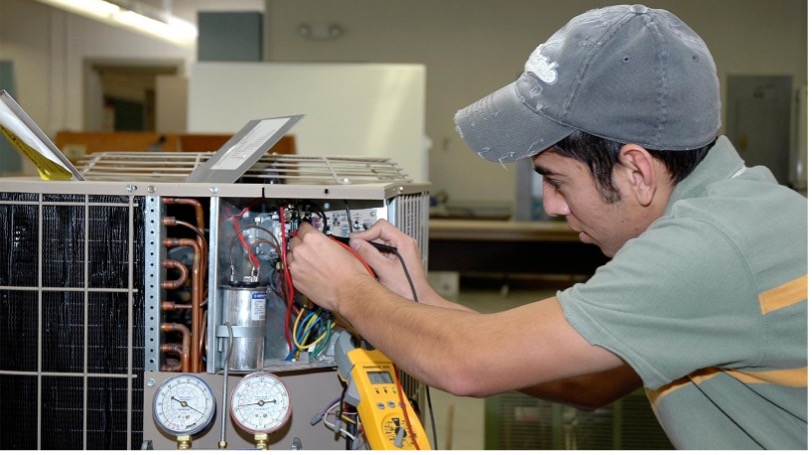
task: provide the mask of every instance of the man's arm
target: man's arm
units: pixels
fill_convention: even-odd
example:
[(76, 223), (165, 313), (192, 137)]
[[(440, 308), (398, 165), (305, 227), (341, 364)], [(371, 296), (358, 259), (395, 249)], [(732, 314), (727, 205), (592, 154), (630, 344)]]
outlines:
[[(584, 410), (594, 410), (607, 405), (642, 387), (642, 382), (635, 372), (627, 364), (605, 372), (584, 375), (536, 385), (520, 390), (525, 393), (538, 398), (571, 406)], [(420, 303), (469, 312), (476, 312), (468, 307), (443, 299), (430, 288), (421, 268), (422, 265), (416, 243), (382, 220), (370, 230), (353, 234), (354, 238), (385, 243), (399, 244), (407, 265), (411, 272), (416, 289), (420, 289)], [(397, 290), (399, 285), (404, 298), (413, 298), (402, 286), (405, 279), (402, 268), (393, 263), (393, 258), (381, 254), (371, 246), (362, 241), (354, 245), (358, 251), (375, 268), (381, 282), (381, 276), (393, 284), (386, 286), (393, 290)]]
[(642, 381), (633, 369), (624, 362), (624, 365), (604, 372), (589, 374), (536, 385), (519, 390), (529, 395), (545, 400), (563, 404), (584, 410), (592, 411), (610, 404), (642, 387)]
[(418, 304), (389, 290), (368, 274), (354, 257), (319, 232), (305, 225), (291, 243), (290, 268), (295, 286), (314, 302), (340, 315), (352, 324), (359, 334), (387, 355), (404, 370), (426, 384), (460, 395), (484, 396), (575, 376), (608, 370), (622, 365), (622, 361), (611, 352), (588, 343), (566, 320), (558, 300), (553, 297), (494, 314), (483, 314), (437, 305)]

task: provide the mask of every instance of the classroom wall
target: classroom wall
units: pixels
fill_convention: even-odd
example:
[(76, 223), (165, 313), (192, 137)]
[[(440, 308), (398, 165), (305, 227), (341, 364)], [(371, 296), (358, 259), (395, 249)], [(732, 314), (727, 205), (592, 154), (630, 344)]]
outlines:
[[(429, 176), (435, 192), (446, 191), (451, 202), (474, 201), (485, 205), (514, 201), (515, 165), (500, 166), (477, 158), (456, 134), (452, 118), (457, 110), (517, 78), (529, 53), (572, 17), (589, 9), (614, 3), (594, 0), (408, 0), (266, 0), (266, 58), (275, 61), (381, 62), (424, 63), (427, 69), (426, 131), (434, 146), (429, 153)], [(704, 38), (716, 59), (723, 90), (727, 74), (792, 74), (796, 88), (807, 84), (807, 0), (650, 0), (645, 5), (667, 9), (678, 15)], [(305, 39), (298, 34), (298, 26), (305, 22), (315, 29), (338, 23), (346, 34), (335, 40)]]
[[(585, 0), (173, 0), (174, 14), (195, 22), (197, 10), (265, 10), (264, 59), (279, 62), (342, 62), (419, 63), (426, 64), (426, 132), (433, 146), (429, 154), (429, 178), (434, 184), (434, 192), (445, 191), (452, 202), (511, 205), (514, 198), (515, 168), (511, 165), (503, 167), (476, 158), (456, 135), (452, 119), (456, 110), (517, 78), (530, 51), (573, 16), (591, 8), (606, 5), (611, 2)], [(0, 60), (14, 60), (19, 100), (49, 135), (61, 129), (83, 129), (83, 60), (89, 58), (132, 58), (182, 60), (188, 64), (195, 60), (195, 50), (184, 49), (57, 10), (32, 0), (0, 0)], [(667, 8), (681, 17), (704, 37), (716, 58), (724, 94), (726, 76), (732, 74), (791, 74), (796, 88), (807, 84), (807, 9), (806, 0), (650, 0), (648, 6)], [(309, 23), (317, 32), (333, 22), (341, 25), (346, 33), (340, 39), (305, 39), (297, 33), (300, 23)]]
[[(166, 62), (174, 66), (179, 60), (185, 64), (184, 72), (188, 72), (188, 65), (196, 60), (196, 48), (184, 48), (140, 34), (108, 25), (57, 9), (33, 0), (0, 0), (0, 60), (10, 60), (14, 62), (17, 84), (17, 100), (44, 131), (53, 138), (58, 130), (83, 131), (85, 114), (84, 97), (85, 88), (84, 73), (86, 60), (133, 61)], [(173, 14), (195, 23), (198, 10), (222, 9), (224, 4), (230, 10), (262, 10), (264, 6), (261, 0), (173, 0)], [(34, 173), (33, 167), (24, 161), (26, 173)], [(149, 0), (152, 6), (160, 7), (161, 1)]]

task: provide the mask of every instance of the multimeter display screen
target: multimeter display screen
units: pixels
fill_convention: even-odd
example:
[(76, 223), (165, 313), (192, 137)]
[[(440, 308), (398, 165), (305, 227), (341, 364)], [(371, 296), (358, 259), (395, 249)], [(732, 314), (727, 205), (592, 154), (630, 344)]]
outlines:
[(371, 371), (367, 373), (371, 384), (393, 384), (394, 382), (389, 372), (385, 371), (373, 372)]

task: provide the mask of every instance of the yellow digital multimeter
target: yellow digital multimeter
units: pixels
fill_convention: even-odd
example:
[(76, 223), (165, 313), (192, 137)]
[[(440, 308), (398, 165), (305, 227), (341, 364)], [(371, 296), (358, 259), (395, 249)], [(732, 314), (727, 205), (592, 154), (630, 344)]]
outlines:
[(426, 450), (431, 449), (429, 441), (422, 424), (408, 400), (399, 388), (395, 369), (391, 360), (380, 351), (352, 347), (350, 335), (345, 332), (339, 339), (339, 345), (343, 345), (343, 349), (337, 349), (337, 360), (339, 359), (339, 373), (347, 385), (346, 402), (356, 407), (365, 437), (371, 450)]

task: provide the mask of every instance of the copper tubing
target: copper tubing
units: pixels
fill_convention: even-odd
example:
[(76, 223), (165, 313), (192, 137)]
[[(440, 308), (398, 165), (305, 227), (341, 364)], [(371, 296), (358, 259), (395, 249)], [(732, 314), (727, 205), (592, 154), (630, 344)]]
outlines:
[[(167, 354), (173, 354), (179, 357), (182, 360), (176, 365), (164, 365), (161, 367), (161, 371), (176, 372), (180, 371), (187, 372), (184, 368), (183, 363), (183, 356), (182, 347), (177, 344), (172, 343), (168, 344), (162, 344), (160, 347), (161, 352)], [(188, 355), (186, 359), (188, 362)]]
[[(185, 325), (177, 323), (161, 323), (161, 330), (165, 332), (179, 332), (182, 336), (182, 342), (181, 346), (173, 345), (180, 348), (180, 352), (178, 353), (181, 359), (181, 371), (186, 372), (190, 372), (191, 360), (190, 355), (191, 335), (189, 330)], [(161, 347), (163, 353), (164, 346), (172, 346), (172, 344), (163, 344)]]
[(203, 284), (201, 278), (201, 252), (199, 244), (191, 239), (168, 238), (164, 240), (164, 246), (171, 248), (179, 246), (189, 246), (193, 248), (194, 252), (194, 256), (192, 270), (192, 297), (191, 302), (192, 308), (191, 351), (192, 363), (190, 372), (200, 372), (202, 364), (199, 349), (199, 342), (201, 334), (200, 321), (200, 315), (202, 299), (202, 290)]
[(173, 217), (164, 217), (163, 222), (165, 226), (183, 226), (191, 229), (196, 233), (197, 242), (190, 239), (166, 239), (163, 244), (168, 247), (183, 246), (191, 246), (194, 250), (195, 254), (192, 273), (192, 293), (191, 306), (192, 312), (191, 349), (192, 363), (191, 372), (199, 372), (203, 370), (200, 343), (203, 338), (202, 327), (202, 305), (206, 298), (207, 290), (205, 283), (207, 268), (205, 264), (208, 254), (208, 250), (205, 235), (205, 227), (204, 208), (198, 200), (190, 198), (163, 197), (162, 202), (167, 205), (189, 205), (195, 208), (196, 228), (188, 223), (177, 220)]
[(180, 273), (180, 277), (173, 281), (168, 280), (161, 283), (161, 289), (167, 289), (176, 290), (183, 286), (188, 278), (188, 270), (186, 266), (179, 261), (175, 260), (168, 259), (163, 261), (163, 267), (169, 269), (177, 269)]
[[(206, 261), (208, 257), (208, 246), (203, 229), (198, 228), (188, 223), (181, 221), (175, 221), (175, 225), (186, 227), (192, 230), (196, 235), (197, 240), (200, 247), (202, 261)], [(201, 277), (200, 275), (201, 284), (205, 283), (207, 270), (209, 267), (203, 266), (201, 270)], [(207, 296), (205, 290), (205, 285), (201, 297), (201, 301), (206, 299)]]
[[(208, 256), (207, 242), (205, 236), (205, 229), (202, 206), (198, 201), (193, 199), (173, 198), (162, 198), (166, 204), (179, 204), (194, 205), (196, 216), (197, 227), (187, 222), (177, 220), (175, 217), (163, 217), (163, 225), (169, 227), (179, 226), (186, 227), (194, 232), (201, 250), (201, 257), (205, 260)], [(205, 267), (201, 272), (201, 282), (205, 282), (207, 269)]]
[(207, 320), (206, 316), (207, 312), (202, 312), (201, 321), (201, 331), (202, 331), (200, 339), (200, 344), (199, 348), (200, 350), (201, 356), (207, 354), (207, 348), (206, 344), (207, 338)]
[(199, 237), (205, 237), (205, 231), (196, 226), (186, 222), (178, 220), (174, 217), (168, 216), (163, 218), (163, 222), (164, 226), (171, 227), (182, 226), (187, 228), (191, 230)]
[(205, 224), (204, 217), (203, 208), (201, 204), (198, 200), (189, 198), (185, 198), (163, 197), (162, 202), (167, 205), (173, 205), (177, 204), (186, 205), (192, 205), (195, 209), (197, 226), (201, 231), (205, 231)]
[(171, 366), (169, 365), (165, 365), (161, 366), (161, 371), (164, 372), (179, 372), (181, 369), (180, 363)]
[(163, 301), (160, 308), (164, 311), (187, 310), (192, 308), (192, 304), (178, 304), (172, 301)]
[[(197, 231), (201, 248), (202, 254), (206, 257), (207, 252), (205, 248), (205, 223), (204, 210), (202, 205), (198, 200), (190, 198), (163, 197), (162, 202), (167, 205), (189, 205), (194, 208), (195, 212)], [(173, 221), (178, 224), (182, 224), (181, 222)], [(163, 222), (166, 223), (166, 218)]]

